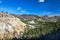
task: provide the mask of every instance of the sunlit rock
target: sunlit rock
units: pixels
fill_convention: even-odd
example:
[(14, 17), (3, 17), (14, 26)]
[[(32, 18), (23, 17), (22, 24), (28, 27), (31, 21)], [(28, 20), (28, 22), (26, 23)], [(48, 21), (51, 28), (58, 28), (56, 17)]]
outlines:
[(21, 22), (19, 18), (15, 17), (12, 15), (5, 13), (0, 13), (0, 37), (1, 39), (6, 37), (11, 38), (17, 37), (23, 35), (25, 28), (25, 24), (22, 22)]

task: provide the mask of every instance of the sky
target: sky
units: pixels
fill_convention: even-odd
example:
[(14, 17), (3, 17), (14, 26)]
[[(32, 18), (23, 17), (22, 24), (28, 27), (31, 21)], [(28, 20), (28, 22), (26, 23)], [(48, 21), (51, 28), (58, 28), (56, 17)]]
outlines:
[(0, 11), (9, 12), (9, 13), (18, 14), (30, 14), (43, 16), (45, 15), (50, 16), (60, 15), (60, 0), (0, 0)]

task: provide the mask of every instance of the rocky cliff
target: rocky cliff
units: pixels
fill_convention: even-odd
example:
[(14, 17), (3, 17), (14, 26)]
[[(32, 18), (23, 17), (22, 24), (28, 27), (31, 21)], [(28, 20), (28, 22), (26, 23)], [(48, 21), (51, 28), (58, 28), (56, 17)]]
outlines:
[(6, 37), (9, 38), (19, 37), (23, 35), (25, 28), (25, 24), (22, 22), (21, 22), (19, 18), (15, 17), (12, 15), (2, 12), (0, 12), (0, 37), (1, 39)]

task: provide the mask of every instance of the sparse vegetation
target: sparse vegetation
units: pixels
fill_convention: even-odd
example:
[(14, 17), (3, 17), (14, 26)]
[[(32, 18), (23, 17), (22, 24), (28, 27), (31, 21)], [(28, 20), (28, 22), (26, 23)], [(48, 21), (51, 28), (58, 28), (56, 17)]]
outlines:
[[(60, 19), (59, 18), (53, 19), (51, 20), (51, 18), (55, 18), (55, 17), (52, 17), (49, 19), (49, 17), (48, 16), (45, 18), (45, 17), (38, 17), (38, 16), (35, 16), (33, 15), (33, 16), (29, 15), (26, 16), (24, 15), (24, 16), (21, 15), (21, 17), (17, 15), (13, 15), (19, 18), (22, 22), (24, 22), (26, 25), (27, 28), (24, 31), (23, 35), (21, 36), (28, 37), (28, 38), (31, 38), (31, 37), (37, 37), (42, 35), (46, 35), (46, 34), (54, 33), (55, 31), (57, 31), (58, 29), (60, 29)], [(32, 20), (34, 20), (34, 24), (30, 24), (29, 22)], [(4, 38), (4, 40), (12, 40), (7, 38)], [(42, 19), (43, 21), (39, 20), (39, 19)], [(21, 32), (20, 35), (21, 35)], [(48, 18), (46, 19), (46, 18)], [(7, 13), (7, 12), (6, 12)], [(30, 17), (29, 17), (30, 16)], [(50, 20), (51, 20), (51, 21)]]
[[(57, 22), (47, 22), (45, 21), (45, 22), (38, 21), (38, 19), (35, 20), (35, 25), (34, 26), (38, 27), (36, 29), (31, 29), (29, 30), (29, 28), (27, 29), (28, 31), (25, 33), (23, 33), (28, 35), (34, 35), (36, 37), (38, 35), (38, 36), (42, 34), (43, 35), (49, 34), (54, 32), (57, 31), (60, 28), (60, 21), (57, 21)], [(29, 27), (29, 26), (26, 26)], [(28, 21), (27, 22), (28, 22)], [(27, 24), (28, 25), (28, 24)], [(30, 36), (29, 36), (30, 37)], [(33, 37), (33, 36), (32, 37)]]

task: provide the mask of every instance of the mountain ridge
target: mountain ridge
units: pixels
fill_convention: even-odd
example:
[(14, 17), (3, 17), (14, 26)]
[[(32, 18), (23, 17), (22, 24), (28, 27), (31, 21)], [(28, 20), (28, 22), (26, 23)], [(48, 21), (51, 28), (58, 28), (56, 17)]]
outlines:
[(60, 20), (60, 16), (40, 16), (27, 14), (24, 14), (20, 15), (13, 15), (15, 16), (19, 18), (19, 17), (23, 19), (26, 18), (24, 19), (29, 19), (29, 18), (33, 20), (34, 19), (40, 19), (45, 20), (49, 22), (54, 22)]

